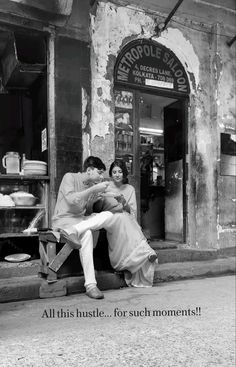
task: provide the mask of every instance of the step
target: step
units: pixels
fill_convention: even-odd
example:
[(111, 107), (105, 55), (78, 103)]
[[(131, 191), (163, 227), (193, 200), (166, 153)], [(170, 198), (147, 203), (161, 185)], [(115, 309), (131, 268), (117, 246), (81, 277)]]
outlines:
[(159, 249), (152, 246), (155, 250), (158, 256), (159, 264), (169, 263), (193, 261), (205, 261), (217, 259), (221, 258), (232, 257), (236, 256), (236, 247), (231, 247), (223, 249), (207, 249), (203, 250), (186, 248), (182, 247), (180, 244), (178, 248), (166, 249)]
[(171, 249), (177, 249), (179, 247), (179, 243), (174, 241), (155, 240), (154, 240), (151, 240), (149, 243), (149, 244), (152, 248), (156, 250)]
[[(215, 250), (203, 250), (184, 248), (173, 248), (159, 249), (155, 244), (151, 243), (153, 249), (154, 248), (158, 256), (159, 264), (171, 263), (193, 261), (206, 261), (213, 260), (218, 258), (222, 258), (236, 256), (236, 247), (232, 247), (223, 249)], [(39, 271), (39, 267), (40, 259), (16, 263), (4, 261), (0, 261), (0, 279), (3, 279), (15, 277), (22, 277), (34, 275), (37, 275)]]
[(37, 260), (33, 260), (15, 263), (13, 262), (1, 261), (0, 264), (0, 279), (4, 279), (18, 277), (22, 277), (33, 276), (33, 275), (37, 276), (39, 269), (40, 260), (38, 258)]
[[(235, 274), (236, 258), (233, 257), (204, 261), (196, 261), (169, 263), (158, 265), (156, 267), (154, 279), (154, 286), (158, 286), (164, 282), (203, 277), (210, 277), (215, 276)], [(41, 284), (46, 281), (34, 275), (33, 276), (21, 277), (14, 277), (10, 279), (0, 279), (0, 302), (8, 302), (39, 298), (39, 289)], [(122, 274), (100, 271), (96, 275), (98, 285), (101, 290), (118, 289), (126, 286)], [(64, 284), (67, 290), (67, 295), (71, 294), (84, 292), (84, 276), (78, 276), (76, 277), (68, 277), (57, 281)]]
[[(0, 279), (0, 302), (10, 302), (23, 300), (36, 299), (40, 298), (40, 286), (49, 284), (44, 280), (40, 278), (36, 275), (20, 277), (14, 277), (10, 279)], [(98, 287), (102, 290), (114, 289), (118, 289), (126, 286), (122, 275), (118, 273), (112, 273), (108, 271), (100, 271), (96, 272), (96, 276)], [(65, 285), (67, 291), (67, 295), (77, 293), (81, 293), (85, 292), (84, 285), (84, 276), (76, 276), (74, 277), (68, 277), (61, 279), (60, 278), (57, 282), (61, 288), (61, 284)]]
[(172, 281), (203, 277), (207, 277), (218, 276), (228, 274), (236, 274), (236, 257), (228, 257), (226, 258), (216, 259), (212, 260), (200, 261), (178, 262), (174, 263), (167, 263), (163, 264), (156, 268), (154, 279), (154, 285), (157, 285), (162, 282)]

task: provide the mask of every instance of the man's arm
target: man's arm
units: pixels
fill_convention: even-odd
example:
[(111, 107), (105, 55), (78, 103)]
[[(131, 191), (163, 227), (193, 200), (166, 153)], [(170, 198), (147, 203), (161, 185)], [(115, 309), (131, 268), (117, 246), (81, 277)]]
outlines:
[(64, 177), (61, 184), (62, 192), (63, 196), (70, 205), (74, 205), (79, 206), (82, 212), (85, 209), (87, 202), (91, 194), (100, 193), (104, 192), (109, 183), (110, 182), (102, 182), (92, 186), (84, 190), (80, 191), (75, 191), (76, 189), (76, 185), (74, 176), (69, 173), (67, 173)]

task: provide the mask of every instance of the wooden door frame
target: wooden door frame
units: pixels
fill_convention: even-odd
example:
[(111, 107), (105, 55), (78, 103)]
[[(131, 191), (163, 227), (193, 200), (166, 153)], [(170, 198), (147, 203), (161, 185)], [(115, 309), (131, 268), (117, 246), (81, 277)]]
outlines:
[[(175, 98), (178, 100), (165, 107), (169, 107), (171, 106), (177, 102), (181, 102), (181, 108), (183, 115), (183, 170), (183, 186), (182, 190), (183, 218), (183, 233), (182, 231), (183, 237), (182, 242), (186, 243), (187, 238), (188, 234), (188, 196), (187, 192), (188, 174), (188, 158), (187, 160), (188, 152), (188, 118), (189, 100), (189, 96), (186, 96), (181, 98), (179, 97)], [(172, 98), (174, 97), (169, 97)]]

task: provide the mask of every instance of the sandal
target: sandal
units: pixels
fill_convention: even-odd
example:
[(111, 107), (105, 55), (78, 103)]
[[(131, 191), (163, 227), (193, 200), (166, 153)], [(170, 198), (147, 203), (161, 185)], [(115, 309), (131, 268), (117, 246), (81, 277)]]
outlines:
[(153, 253), (149, 255), (148, 258), (149, 262), (154, 263), (157, 259), (158, 258), (156, 253)]

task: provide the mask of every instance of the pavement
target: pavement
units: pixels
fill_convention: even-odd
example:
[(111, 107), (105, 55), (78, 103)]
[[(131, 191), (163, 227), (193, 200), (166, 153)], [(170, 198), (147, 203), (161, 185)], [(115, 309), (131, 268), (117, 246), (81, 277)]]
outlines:
[(0, 304), (0, 326), (1, 330), (0, 339), (0, 365), (6, 367), (137, 367), (235, 367), (235, 275), (167, 282), (163, 282), (152, 288), (127, 288), (105, 291), (105, 300), (92, 300), (83, 294), (71, 295), (64, 297), (13, 302)]

